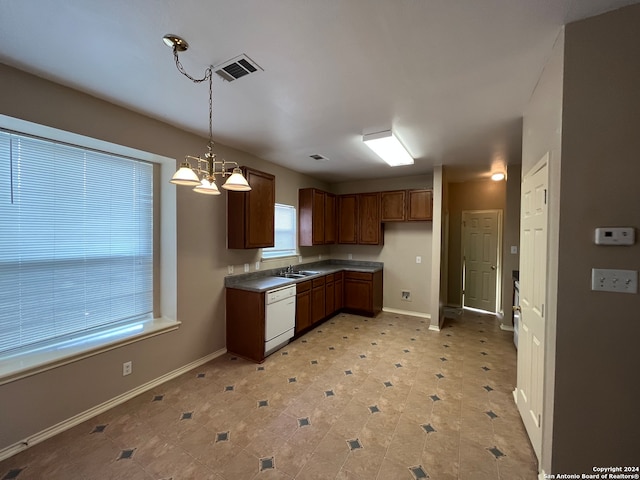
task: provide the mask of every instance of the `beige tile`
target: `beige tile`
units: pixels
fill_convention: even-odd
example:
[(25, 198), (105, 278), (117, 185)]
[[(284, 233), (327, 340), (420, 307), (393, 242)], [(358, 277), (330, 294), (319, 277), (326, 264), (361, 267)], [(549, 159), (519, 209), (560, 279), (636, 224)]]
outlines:
[(249, 479), (254, 477), (259, 471), (259, 458), (254, 456), (243, 450), (242, 450), (221, 468), (219, 473), (226, 479)]
[(342, 466), (343, 460), (330, 458), (314, 454), (310, 458), (300, 471), (296, 476), (296, 480), (320, 480), (335, 479)]
[[(272, 355), (261, 366), (225, 355), (137, 397), (1, 463), (0, 478), (13, 468), (24, 468), (18, 479), (156, 478), (255, 479), (336, 478), (343, 480), (413, 478), (408, 467), (421, 465), (431, 478), (535, 479), (536, 461), (511, 394), (516, 380), (516, 359), (510, 336), (499, 330), (495, 318), (465, 314), (461, 319), (447, 320), (442, 333), (430, 332), (425, 320), (383, 312), (373, 320), (344, 313)], [(259, 472), (259, 457), (273, 456), (276, 468)], [(116, 460), (122, 449), (135, 448), (133, 459)], [(364, 448), (351, 451), (345, 441), (358, 438)], [(506, 456), (497, 459), (486, 449), (497, 446)], [(229, 441), (216, 442), (216, 433), (229, 432)], [(298, 427), (298, 418), (309, 418), (310, 426)], [(96, 425), (107, 425), (102, 433), (90, 434)], [(436, 431), (427, 434), (421, 425), (429, 423)], [(192, 420), (180, 420), (183, 412), (193, 412)], [(258, 408), (258, 400), (268, 400), (268, 407)], [(491, 409), (498, 417), (492, 420), (485, 413)], [(335, 395), (327, 398), (324, 391), (332, 389)], [(154, 395), (164, 395), (161, 401), (153, 402)], [(434, 402), (429, 396), (437, 394), (441, 400)], [(226, 385), (235, 385), (232, 392), (225, 391)], [(375, 405), (379, 411), (373, 414), (368, 408)], [(384, 381), (391, 381), (394, 387), (384, 387)]]
[(368, 441), (360, 437), (359, 439), (363, 447), (352, 451), (348, 454), (347, 458), (343, 465), (342, 469), (356, 476), (353, 478), (360, 478), (367, 479), (376, 478), (378, 472), (383, 462), (386, 451), (386, 447)]
[(414, 476), (410, 473), (409, 466), (402, 465), (391, 459), (385, 458), (382, 462), (380, 469), (376, 478), (376, 480), (388, 480), (392, 479), (397, 480), (414, 480)]

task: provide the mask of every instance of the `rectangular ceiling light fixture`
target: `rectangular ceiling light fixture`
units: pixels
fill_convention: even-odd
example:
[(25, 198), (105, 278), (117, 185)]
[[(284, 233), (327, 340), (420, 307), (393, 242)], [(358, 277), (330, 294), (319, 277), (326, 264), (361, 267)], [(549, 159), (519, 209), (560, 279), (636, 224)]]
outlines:
[(392, 167), (406, 165), (410, 165), (414, 164), (414, 160), (393, 133), (389, 130), (365, 135), (363, 135), (363, 142), (377, 154), (381, 158)]

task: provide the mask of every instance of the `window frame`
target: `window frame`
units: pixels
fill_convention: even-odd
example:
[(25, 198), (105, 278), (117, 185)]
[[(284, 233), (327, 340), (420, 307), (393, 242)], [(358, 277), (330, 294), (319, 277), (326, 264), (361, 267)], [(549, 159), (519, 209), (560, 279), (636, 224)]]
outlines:
[[(159, 229), (153, 233), (159, 249), (154, 248), (154, 267), (159, 273), (154, 285), (154, 312), (153, 318), (138, 319), (118, 327), (111, 325), (71, 341), (66, 339), (36, 348), (12, 351), (0, 356), (0, 385), (132, 343), (146, 338), (178, 329), (181, 322), (177, 320), (177, 275), (176, 198), (175, 188), (169, 181), (175, 169), (176, 160), (127, 147), (46, 126), (41, 125), (0, 114), (0, 128), (11, 133), (42, 138), (83, 148), (143, 161), (154, 164), (154, 198), (158, 194), (154, 202), (154, 223), (161, 218)], [(156, 255), (156, 250), (163, 251), (163, 256)], [(64, 344), (66, 348), (60, 349), (60, 344)]]
[[(263, 248), (261, 252), (261, 257), (263, 261), (297, 256), (298, 252), (297, 231), (297, 210), (295, 206), (281, 203), (275, 203), (274, 228), (274, 247)], [(292, 210), (292, 226), (291, 231), (293, 247), (285, 249), (283, 248), (278, 249), (276, 244), (278, 236), (278, 223), (277, 219), (279, 206), (282, 209)], [(288, 228), (285, 232), (289, 232)]]

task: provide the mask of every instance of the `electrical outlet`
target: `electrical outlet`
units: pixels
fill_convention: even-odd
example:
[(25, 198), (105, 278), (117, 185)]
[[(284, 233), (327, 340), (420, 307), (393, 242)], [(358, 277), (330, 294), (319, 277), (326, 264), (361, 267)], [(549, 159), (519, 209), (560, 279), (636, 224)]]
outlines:
[(416, 256), (416, 264), (421, 264), (422, 260), (422, 257), (420, 256)]
[(318, 260), (322, 260), (322, 254), (319, 254), (318, 256)]
[(255, 263), (255, 270), (259, 270), (260, 268), (260, 262), (258, 261), (256, 262)]
[(233, 265), (229, 265), (228, 268), (228, 274), (231, 275), (234, 273), (234, 269)]
[(128, 362), (123, 363), (122, 370), (122, 375), (125, 376), (130, 375), (132, 372), (132, 361), (128, 361)]
[(298, 256), (298, 263), (301, 263), (302, 261), (302, 256)]
[(353, 256), (350, 252), (348, 255), (348, 259), (351, 260), (353, 259)]
[(244, 266), (244, 273), (249, 272), (250, 268), (249, 264), (247, 263), (245, 263)]
[(405, 301), (411, 302), (411, 292), (409, 291), (401, 291), (401, 298), (404, 302)]

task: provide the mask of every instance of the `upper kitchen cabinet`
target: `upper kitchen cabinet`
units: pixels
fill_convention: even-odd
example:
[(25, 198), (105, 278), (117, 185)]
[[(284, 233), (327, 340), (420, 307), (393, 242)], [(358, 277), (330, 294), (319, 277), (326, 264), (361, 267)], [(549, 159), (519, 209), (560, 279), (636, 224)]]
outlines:
[(275, 188), (275, 176), (270, 174), (247, 167), (242, 167), (242, 171), (252, 190), (248, 192), (239, 192), (229, 191), (227, 200), (228, 214), (228, 248), (235, 249), (245, 249), (274, 247)]
[(382, 224), (380, 218), (380, 192), (364, 193), (358, 194), (358, 244), (375, 245), (383, 245), (383, 235)]
[(387, 222), (414, 221), (423, 221), (432, 220), (432, 190), (406, 190), (381, 192), (381, 222)]
[(383, 245), (382, 225), (380, 219), (380, 192), (369, 193), (338, 195), (337, 200), (338, 234), (338, 243), (343, 244)]
[(298, 218), (298, 242), (300, 246), (309, 246), (335, 243), (336, 221), (335, 211), (336, 207), (335, 195), (327, 192), (312, 188), (299, 189)]
[(432, 220), (433, 200), (432, 190), (428, 190), (409, 190), (407, 193), (408, 197), (407, 220), (412, 221), (419, 221)]
[(338, 244), (358, 244), (358, 238), (357, 232), (358, 228), (358, 194), (349, 194), (347, 195), (341, 195), (337, 197), (337, 206)]
[(381, 222), (406, 221), (406, 190), (400, 190), (398, 191), (386, 191), (380, 193), (381, 201)]

